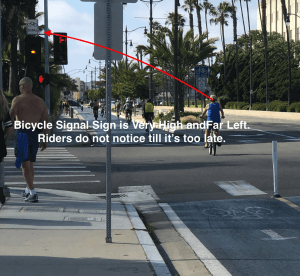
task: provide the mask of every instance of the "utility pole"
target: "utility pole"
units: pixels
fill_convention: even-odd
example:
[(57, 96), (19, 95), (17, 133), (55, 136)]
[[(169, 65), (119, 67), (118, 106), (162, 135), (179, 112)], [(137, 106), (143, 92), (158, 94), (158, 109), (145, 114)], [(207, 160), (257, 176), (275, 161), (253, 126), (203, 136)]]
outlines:
[[(49, 74), (49, 48), (48, 39), (48, 35), (45, 35), (45, 73), (48, 74)], [(48, 112), (48, 119), (50, 119), (50, 84), (47, 84), (45, 88), (45, 101)], [(45, 31), (48, 31), (48, 0), (44, 0), (44, 19)]]
[(125, 69), (127, 70), (128, 57), (127, 56), (127, 43), (128, 45), (127, 36), (127, 31), (128, 33), (127, 29), (127, 25), (126, 24), (125, 35), (125, 46), (126, 44), (125, 48), (126, 50), (125, 51), (126, 55), (125, 60)]
[[(175, 78), (178, 78), (178, 12), (179, 0), (175, 0), (175, 8), (174, 27), (174, 74)], [(174, 106), (175, 118), (175, 122), (178, 122), (179, 120), (178, 105), (178, 83), (176, 79), (174, 79)]]
[(0, 88), (3, 93), (3, 85), (2, 68), (3, 67), (2, 60), (2, 30), (1, 32), (2, 24), (2, 1), (0, 0)]
[(265, 66), (266, 84), (266, 110), (268, 110), (269, 99), (268, 92), (268, 69), (267, 48), (267, 40), (266, 23), (266, 0), (262, 0), (262, 17), (263, 35), (264, 39), (265, 53)]

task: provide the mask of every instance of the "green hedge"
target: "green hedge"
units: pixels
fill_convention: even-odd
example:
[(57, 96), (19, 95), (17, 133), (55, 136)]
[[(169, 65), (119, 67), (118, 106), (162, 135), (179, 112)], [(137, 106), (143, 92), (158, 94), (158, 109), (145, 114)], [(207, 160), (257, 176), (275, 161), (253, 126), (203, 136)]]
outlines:
[(291, 105), (287, 107), (287, 112), (300, 112), (300, 102), (294, 102), (296, 103), (292, 103)]
[(271, 102), (270, 103), (268, 106), (268, 111), (276, 111), (285, 112), (287, 111), (288, 103), (289, 102), (278, 101), (280, 100), (275, 100)]
[(227, 102), (225, 106), (225, 109), (245, 109), (243, 108), (247, 107), (246, 109), (250, 108), (249, 107), (249, 104), (245, 102)]
[(260, 110), (265, 111), (266, 109), (266, 104), (264, 103), (254, 103), (252, 106), (251, 110)]
[(180, 117), (184, 117), (187, 116), (192, 115), (196, 117), (199, 117), (201, 114), (201, 112), (185, 112), (179, 111), (179, 115)]

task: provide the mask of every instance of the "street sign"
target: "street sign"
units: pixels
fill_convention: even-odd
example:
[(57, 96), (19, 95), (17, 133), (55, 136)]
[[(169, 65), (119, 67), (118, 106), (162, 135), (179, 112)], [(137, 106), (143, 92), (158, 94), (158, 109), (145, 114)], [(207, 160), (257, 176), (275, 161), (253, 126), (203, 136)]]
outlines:
[(26, 31), (27, 35), (37, 35), (39, 32), (38, 20), (36, 19), (27, 19), (26, 27)]
[(200, 77), (207, 78), (209, 77), (209, 67), (207, 66), (201, 66), (200, 69)]
[[(111, 46), (110, 48), (123, 53), (123, 5), (118, 1), (111, 3), (112, 14), (111, 15)], [(107, 33), (106, 29), (107, 13), (106, 1), (101, 2), (96, 2), (94, 5), (94, 43), (107, 47)], [(94, 58), (97, 60), (106, 60), (106, 49), (95, 45), (94, 48)], [(117, 53), (112, 51), (111, 54), (111, 60), (123, 60), (123, 55)]]
[(198, 66), (197, 65), (194, 69), (195, 73), (195, 77), (198, 78), (200, 77), (200, 67)]

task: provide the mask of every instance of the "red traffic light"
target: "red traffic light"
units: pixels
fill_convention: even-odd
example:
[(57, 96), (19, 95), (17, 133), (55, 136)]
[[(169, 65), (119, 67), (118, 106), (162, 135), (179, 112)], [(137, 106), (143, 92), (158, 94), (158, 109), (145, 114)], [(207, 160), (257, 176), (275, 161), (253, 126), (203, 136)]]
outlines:
[(47, 73), (42, 73), (40, 74), (39, 75), (38, 80), (40, 84), (45, 85), (51, 84), (50, 83), (50, 75)]
[(41, 83), (42, 84), (44, 80), (44, 76), (42, 75), (40, 75), (39, 78), (39, 83)]

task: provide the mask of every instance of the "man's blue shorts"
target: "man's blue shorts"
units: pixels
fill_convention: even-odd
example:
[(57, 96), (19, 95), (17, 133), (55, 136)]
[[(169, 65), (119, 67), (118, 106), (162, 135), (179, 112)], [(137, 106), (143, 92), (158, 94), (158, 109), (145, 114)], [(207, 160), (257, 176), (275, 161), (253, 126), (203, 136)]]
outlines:
[(39, 147), (38, 136), (39, 132), (38, 130), (32, 131), (32, 129), (18, 129), (20, 130), (16, 130), (15, 141), (15, 155), (17, 158), (18, 154), (18, 150), (23, 150), (19, 147), (17, 139), (19, 134), (24, 133), (27, 135), (28, 141), (28, 157), (21, 162), (31, 161), (29, 162), (34, 162), (36, 161), (36, 157)]

